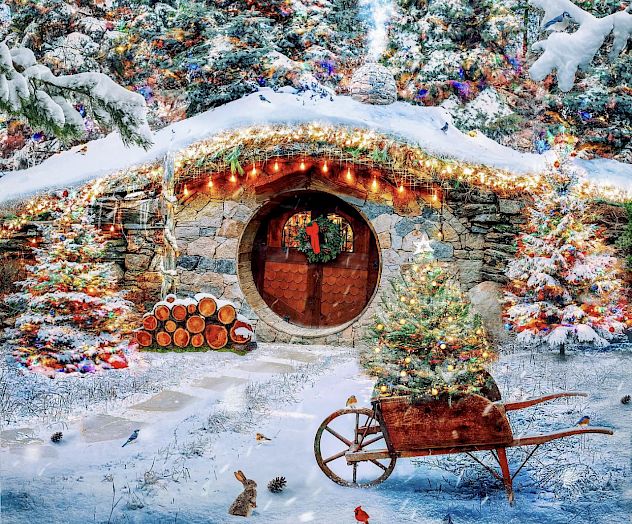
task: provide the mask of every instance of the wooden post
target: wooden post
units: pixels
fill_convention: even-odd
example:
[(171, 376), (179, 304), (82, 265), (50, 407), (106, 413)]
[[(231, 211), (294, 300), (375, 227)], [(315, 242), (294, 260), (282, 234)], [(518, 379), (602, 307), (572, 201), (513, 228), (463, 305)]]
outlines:
[(162, 277), (161, 295), (163, 299), (169, 294), (177, 292), (177, 275), (176, 266), (178, 254), (178, 250), (177, 241), (175, 235), (175, 215), (177, 200), (175, 193), (175, 171), (173, 153), (169, 152), (165, 155), (163, 171), (162, 198), (162, 208), (164, 227), (163, 252), (160, 270)]

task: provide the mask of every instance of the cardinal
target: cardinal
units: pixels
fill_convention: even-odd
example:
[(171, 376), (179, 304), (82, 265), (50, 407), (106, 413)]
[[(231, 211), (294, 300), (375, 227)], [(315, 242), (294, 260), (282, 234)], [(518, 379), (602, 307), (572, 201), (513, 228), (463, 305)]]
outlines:
[(320, 254), (319, 235), (319, 227), (317, 222), (312, 222), (311, 224), (305, 227), (305, 231), (310, 238), (311, 245), (313, 250), (315, 254)]
[(370, 516), (360, 507), (362, 506), (359, 506), (355, 508), (355, 517), (357, 521), (363, 524), (369, 524), (369, 520)]

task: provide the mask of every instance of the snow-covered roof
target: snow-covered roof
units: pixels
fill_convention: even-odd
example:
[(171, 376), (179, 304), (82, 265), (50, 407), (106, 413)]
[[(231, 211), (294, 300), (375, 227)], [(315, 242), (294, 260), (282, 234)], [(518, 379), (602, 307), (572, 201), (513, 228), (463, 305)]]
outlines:
[[(226, 131), (256, 125), (294, 124), (315, 122), (370, 129), (399, 137), (406, 142), (417, 145), (432, 154), (519, 173), (537, 172), (545, 168), (548, 156), (519, 152), (501, 145), (480, 133), (472, 137), (449, 125), (446, 131), (442, 131), (446, 122), (451, 123), (451, 118), (443, 108), (415, 106), (400, 101), (386, 106), (366, 105), (344, 96), (326, 96), (310, 91), (299, 93), (288, 87), (277, 92), (265, 88), (248, 96), (173, 124), (154, 133), (152, 147), (146, 151), (136, 146), (126, 147), (116, 132), (87, 144), (87, 150), (82, 146), (54, 155), (39, 165), (28, 169), (7, 173), (0, 180), (0, 202), (16, 199), (40, 191), (62, 187), (103, 176), (128, 168), (161, 159), (169, 151), (177, 151), (191, 144)], [(587, 170), (589, 179), (598, 184), (612, 184), (632, 193), (632, 166), (613, 161), (599, 160), (595, 161), (581, 161), (581, 166)]]

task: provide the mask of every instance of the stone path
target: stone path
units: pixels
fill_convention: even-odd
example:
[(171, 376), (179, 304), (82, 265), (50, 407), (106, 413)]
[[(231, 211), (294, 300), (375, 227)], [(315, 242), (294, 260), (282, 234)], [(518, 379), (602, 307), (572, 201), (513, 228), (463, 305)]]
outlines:
[[(175, 413), (207, 396), (200, 391), (198, 396), (191, 389), (207, 390), (222, 395), (235, 388), (243, 387), (252, 380), (258, 380), (265, 375), (285, 374), (297, 372), (297, 366), (315, 363), (324, 358), (323, 353), (306, 348), (302, 349), (277, 347), (272, 351), (264, 351), (252, 354), (252, 360), (235, 360), (232, 365), (222, 369), (215, 375), (203, 376), (185, 386), (187, 393), (171, 390), (164, 390), (144, 401), (130, 406), (126, 417), (101, 414), (87, 417), (80, 422), (79, 435), (83, 441), (90, 443), (118, 440), (122, 442), (136, 429), (141, 429), (152, 423), (159, 414)], [(32, 428), (19, 428), (0, 432), (0, 446), (10, 449), (11, 453), (23, 455), (37, 455), (41, 457), (55, 457), (57, 452), (48, 442), (37, 437), (37, 431)]]

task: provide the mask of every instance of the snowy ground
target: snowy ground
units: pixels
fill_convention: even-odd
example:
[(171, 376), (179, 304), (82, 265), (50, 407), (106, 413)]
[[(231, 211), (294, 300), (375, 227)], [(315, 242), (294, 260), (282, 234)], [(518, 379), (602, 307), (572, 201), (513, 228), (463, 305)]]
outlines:
[[(4, 424), (0, 449), (3, 523), (216, 523), (244, 521), (227, 515), (227, 508), (241, 489), (232, 472), (239, 468), (259, 483), (258, 507), (250, 520), (262, 523), (354, 523), (353, 509), (360, 504), (371, 516), (371, 524), (408, 522), (439, 524), (449, 513), (454, 523), (627, 523), (632, 508), (631, 453), (632, 406), (619, 403), (623, 394), (632, 392), (632, 352), (623, 348), (597, 353), (573, 353), (562, 363), (554, 353), (507, 352), (492, 370), (506, 398), (512, 399), (566, 389), (591, 391), (591, 398), (549, 403), (512, 418), (514, 433), (534, 433), (573, 425), (581, 415), (591, 415), (594, 424), (615, 428), (614, 437), (599, 435), (571, 438), (548, 446), (517, 478), (517, 505), (509, 507), (501, 488), (485, 471), (463, 456), (399, 461), (392, 477), (379, 487), (359, 491), (337, 486), (323, 475), (314, 462), (313, 437), (322, 418), (342, 407), (350, 393), (367, 406), (372, 384), (358, 369), (355, 352), (346, 348), (264, 345), (246, 358), (226, 353), (144, 354), (138, 357), (132, 370), (82, 378), (64, 377), (54, 380), (32, 375), (22, 376), (12, 366), (4, 367), (0, 388)], [(267, 492), (266, 483), (278, 474), (287, 477), (289, 487), (278, 496)], [(141, 428), (138, 442), (120, 447), (134, 428)], [(65, 438), (57, 445), (48, 442), (51, 432), (62, 429)], [(273, 439), (269, 444), (258, 444), (254, 436), (258, 430)]]

